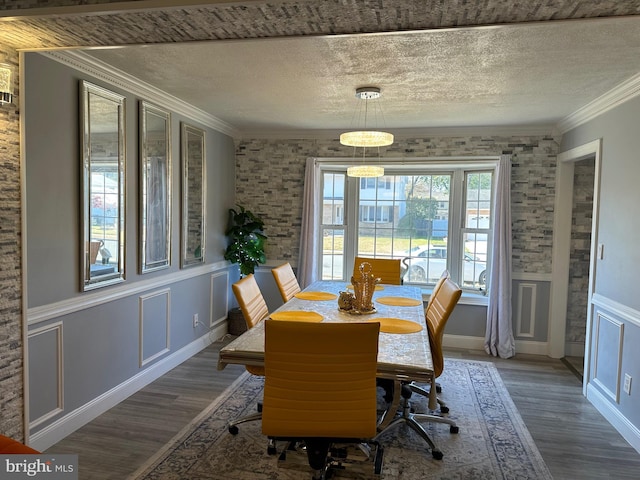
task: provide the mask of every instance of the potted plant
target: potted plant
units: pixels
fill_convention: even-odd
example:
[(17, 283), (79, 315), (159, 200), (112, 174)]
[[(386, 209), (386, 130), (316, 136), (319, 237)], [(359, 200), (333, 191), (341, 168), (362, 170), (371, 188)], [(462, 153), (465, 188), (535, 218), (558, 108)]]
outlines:
[(248, 275), (254, 273), (256, 265), (265, 263), (266, 259), (264, 249), (264, 241), (268, 238), (263, 234), (264, 223), (261, 219), (250, 211), (245, 209), (242, 205), (237, 205), (238, 209), (229, 208), (229, 222), (225, 235), (229, 238), (230, 242), (225, 252), (224, 258), (233, 263), (238, 263), (241, 276)]
[[(264, 250), (264, 241), (268, 238), (263, 234), (264, 223), (261, 219), (250, 211), (245, 209), (242, 205), (237, 205), (238, 209), (229, 208), (229, 221), (225, 234), (230, 240), (225, 252), (224, 259), (239, 265), (241, 277), (254, 273), (255, 267), (266, 262), (266, 258)], [(246, 324), (240, 308), (232, 308), (228, 316), (228, 330), (230, 334), (237, 335), (246, 331)]]

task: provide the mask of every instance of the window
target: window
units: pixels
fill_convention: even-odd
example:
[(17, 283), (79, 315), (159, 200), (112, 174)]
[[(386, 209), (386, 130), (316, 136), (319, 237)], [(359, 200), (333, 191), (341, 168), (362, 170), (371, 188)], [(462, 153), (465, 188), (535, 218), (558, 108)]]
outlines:
[[(322, 279), (349, 280), (355, 255), (364, 256), (403, 259), (404, 282), (427, 286), (435, 284), (444, 270), (448, 269), (453, 279), (465, 289), (481, 290), (486, 287), (492, 219), (491, 204), (493, 196), (493, 164), (468, 162), (472, 167), (463, 164), (414, 167), (410, 172), (393, 172), (392, 166), (385, 166), (386, 176), (378, 178), (350, 179), (342, 172), (323, 170), (323, 248), (321, 253)], [(333, 214), (339, 207), (341, 215)]]
[(323, 184), (322, 219), (321, 227), (322, 237), (322, 246), (320, 250), (322, 270), (322, 279), (343, 279), (344, 247), (344, 198), (346, 175), (342, 173), (331, 173), (325, 172), (322, 177)]
[(391, 207), (383, 205), (379, 206), (373, 205), (361, 205), (360, 208), (360, 217), (359, 215), (360, 222), (366, 222), (370, 223), (377, 222), (389, 222), (391, 218)]
[(360, 178), (360, 186), (361, 190), (370, 189), (383, 189), (390, 190), (392, 187), (392, 181), (390, 177), (383, 177), (378, 179), (374, 178)]

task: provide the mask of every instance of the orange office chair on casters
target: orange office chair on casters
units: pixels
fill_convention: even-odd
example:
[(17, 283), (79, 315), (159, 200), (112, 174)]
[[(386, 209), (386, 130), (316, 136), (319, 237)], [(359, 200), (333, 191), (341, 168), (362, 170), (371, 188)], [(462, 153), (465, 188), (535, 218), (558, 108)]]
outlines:
[[(442, 338), (445, 326), (447, 321), (458, 302), (462, 292), (459, 286), (444, 274), (435, 288), (425, 313), (432, 356), (434, 375), (436, 379), (442, 373), (444, 366), (444, 359), (442, 349)], [(412, 413), (410, 403), (411, 393), (417, 393), (428, 397), (430, 393), (413, 382), (408, 382), (401, 385), (402, 407), (402, 415), (392, 420), (389, 424), (379, 435), (383, 434), (389, 429), (401, 424), (406, 424), (425, 440), (432, 449), (432, 454), (435, 459), (442, 459), (443, 454), (435, 445), (419, 421), (426, 421), (449, 424), (450, 433), (459, 433), (459, 428), (453, 420), (434, 413)], [(448, 407), (438, 398), (441, 413), (448, 413)]]
[(288, 262), (284, 264), (272, 269), (272, 273), (274, 277), (277, 286), (282, 298), (285, 303), (295, 296), (295, 294), (300, 292), (301, 290), (296, 277), (290, 264)]
[(382, 284), (397, 285), (401, 284), (401, 259), (377, 258), (356, 257), (354, 264), (353, 276), (360, 276), (359, 266), (364, 262), (368, 262), (371, 266), (371, 271), (375, 276), (380, 278)]
[[(291, 465), (313, 470), (313, 480), (327, 479), (332, 468), (352, 469), (373, 467), (374, 473), (379, 474), (382, 468), (382, 447), (370, 441), (376, 435), (377, 423), (376, 380), (379, 323), (312, 323), (269, 319), (265, 324), (265, 381), (262, 432), (273, 440), (285, 440), (287, 444), (277, 462), (282, 466)], [(365, 458), (360, 463), (350, 462), (342, 444), (359, 444), (355, 451)], [(300, 453), (304, 453), (304, 464), (295, 464), (295, 458)]]
[[(253, 274), (249, 274), (231, 286), (245, 319), (248, 329), (252, 328), (260, 322), (264, 320), (269, 314), (267, 305)], [(228, 426), (228, 431), (234, 435), (238, 433), (238, 425), (250, 421), (261, 420), (262, 416), (262, 404), (258, 403), (258, 412), (241, 418), (231, 422)], [(247, 365), (246, 368), (249, 373), (259, 376), (264, 376), (264, 368)]]
[[(459, 287), (449, 279), (449, 272), (445, 271), (436, 285), (432, 293), (431, 298), (425, 310), (425, 318), (428, 331), (435, 377), (438, 378), (444, 369), (443, 340), (443, 336), (446, 324), (461, 295), (461, 291)], [(430, 392), (412, 382), (409, 385), (413, 393), (417, 393), (424, 396), (428, 397)], [(444, 401), (439, 396), (437, 399), (441, 413), (448, 413), (449, 409)], [(440, 394), (441, 389), (440, 385), (436, 383), (436, 391)], [(446, 291), (440, 292), (441, 287), (445, 288)], [(449, 421), (445, 421), (451, 425), (456, 425)]]

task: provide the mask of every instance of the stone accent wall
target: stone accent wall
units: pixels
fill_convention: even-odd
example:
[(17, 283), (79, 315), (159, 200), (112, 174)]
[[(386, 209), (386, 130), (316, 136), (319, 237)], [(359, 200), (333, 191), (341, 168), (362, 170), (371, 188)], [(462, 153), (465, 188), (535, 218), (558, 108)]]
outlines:
[[(134, 1), (125, 0), (12, 0), (0, 3), (0, 11), (7, 15), (19, 10), (22, 15), (27, 9), (60, 8), (60, 15), (21, 19), (3, 23), (0, 38), (7, 45), (24, 48), (60, 46), (85, 46), (192, 41), (219, 39), (259, 38), (302, 35), (341, 34), (396, 31), (586, 18), (638, 14), (637, 0), (599, 0), (595, 3), (576, 0), (530, 0), (517, 2), (513, 0), (472, 0), (445, 2), (441, 0), (369, 0), (359, 1), (327, 0), (320, 2), (301, 0), (255, 1), (243, 3), (230, 1), (175, 8), (137, 9)], [(65, 16), (68, 10), (63, 7), (74, 7), (75, 12), (92, 9), (91, 13)], [(99, 5), (110, 10), (99, 12)]]
[(587, 159), (575, 163), (574, 172), (572, 219), (567, 315), (566, 342), (584, 343), (586, 339), (586, 322), (588, 303), (588, 293), (590, 258), (595, 167), (595, 159)]
[(14, 103), (0, 106), (0, 276), (0, 433), (18, 440), (24, 440), (23, 408), (24, 404), (23, 387), (23, 353), (21, 247), (21, 218), (19, 133), (18, 86), (18, 55), (16, 51), (4, 48), (0, 42), (0, 63), (6, 63), (15, 66), (16, 76), (14, 90)]
[[(550, 137), (496, 137), (438, 137), (399, 139), (380, 154), (384, 157), (443, 157), (512, 154), (512, 213), (513, 235), (513, 271), (520, 272), (550, 274), (555, 193), (555, 170), (559, 139)], [(268, 261), (286, 260), (298, 263), (304, 172), (306, 157), (348, 157), (350, 152), (336, 140), (276, 140), (257, 139), (241, 141), (237, 147), (236, 166), (236, 200), (263, 217), (267, 236), (266, 252)]]

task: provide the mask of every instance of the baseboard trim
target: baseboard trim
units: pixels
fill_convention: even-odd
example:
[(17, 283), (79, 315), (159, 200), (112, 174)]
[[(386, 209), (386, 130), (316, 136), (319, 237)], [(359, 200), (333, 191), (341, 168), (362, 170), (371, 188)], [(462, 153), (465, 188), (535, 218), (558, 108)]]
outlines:
[(477, 337), (457, 335), (444, 334), (443, 339), (443, 347), (456, 348), (475, 350), (484, 350), (484, 337)]
[(624, 438), (639, 454), (640, 452), (640, 430), (634, 425), (618, 410), (613, 406), (609, 400), (591, 384), (587, 384), (587, 398), (594, 406), (605, 418)]
[(124, 400), (128, 397), (174, 368), (226, 334), (227, 329), (226, 322), (224, 323), (172, 354), (80, 407), (70, 412), (38, 432), (29, 435), (29, 444), (33, 448), (42, 452), (81, 427)]
[(547, 342), (526, 341), (520, 340), (515, 340), (516, 348), (516, 353), (524, 354), (528, 354), (549, 356), (548, 353), (549, 346)]
[(585, 342), (567, 342), (565, 345), (565, 356), (584, 357), (585, 353)]
[[(443, 347), (477, 350), (484, 350), (485, 337), (477, 337), (445, 334), (443, 338)], [(522, 354), (547, 355), (548, 346), (547, 342), (540, 342), (516, 340), (516, 352)]]

